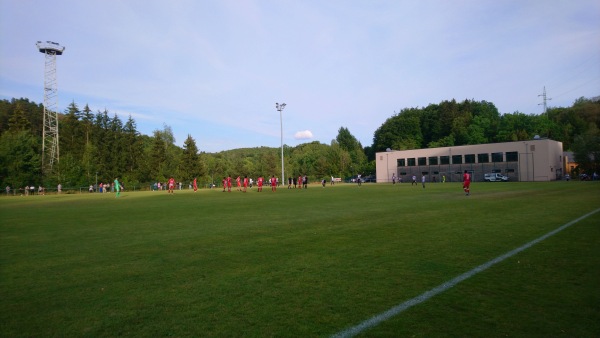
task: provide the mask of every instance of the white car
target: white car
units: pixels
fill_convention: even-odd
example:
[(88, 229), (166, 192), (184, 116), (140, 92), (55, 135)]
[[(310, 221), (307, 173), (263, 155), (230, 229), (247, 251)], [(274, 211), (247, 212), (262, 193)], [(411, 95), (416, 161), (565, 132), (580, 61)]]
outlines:
[(495, 182), (508, 181), (509, 178), (506, 176), (499, 173), (487, 173), (485, 174), (484, 175), (484, 180), (488, 182)]

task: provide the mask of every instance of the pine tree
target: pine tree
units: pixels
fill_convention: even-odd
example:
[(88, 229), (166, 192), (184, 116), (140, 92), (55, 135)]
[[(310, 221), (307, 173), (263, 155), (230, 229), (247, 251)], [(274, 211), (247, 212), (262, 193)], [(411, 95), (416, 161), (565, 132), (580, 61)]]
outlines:
[(27, 118), (25, 110), (23, 106), (20, 102), (17, 102), (15, 109), (13, 113), (10, 117), (8, 123), (8, 128), (10, 132), (14, 132), (29, 131), (31, 125)]
[(140, 163), (142, 163), (143, 149), (143, 144), (138, 131), (136, 129), (136, 123), (130, 115), (123, 128), (123, 136), (125, 147), (125, 153), (124, 151), (125, 159), (126, 175), (123, 175), (123, 181), (131, 180), (135, 183), (139, 182), (140, 175), (139, 171), (140, 167)]
[(163, 173), (166, 160), (166, 143), (163, 138), (161, 132), (155, 129), (153, 141), (149, 156), (149, 164), (151, 179), (153, 181), (163, 181), (166, 179), (164, 171)]
[(192, 178), (198, 177), (203, 175), (204, 170), (202, 170), (202, 166), (195, 141), (189, 134), (184, 142), (182, 158), (180, 169), (181, 178), (186, 181), (190, 181), (194, 179)]

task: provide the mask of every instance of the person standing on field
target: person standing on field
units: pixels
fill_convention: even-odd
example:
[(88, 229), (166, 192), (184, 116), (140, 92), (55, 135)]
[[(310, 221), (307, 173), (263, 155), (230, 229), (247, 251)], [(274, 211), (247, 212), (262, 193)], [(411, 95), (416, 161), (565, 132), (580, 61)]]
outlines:
[(247, 192), (247, 189), (249, 181), (246, 175), (243, 180), (243, 192)]
[(421, 178), (423, 188), (425, 188), (425, 183), (426, 179), (425, 175), (422, 175), (422, 180)]
[(463, 189), (467, 197), (468, 196), (470, 195), (470, 188), (471, 176), (466, 169), (465, 171), (464, 169), (463, 180)]
[[(230, 175), (227, 178), (227, 186), (228, 192), (231, 192), (232, 184), (232, 179)], [(238, 183), (237, 181), (238, 185), (239, 187), (239, 176), (238, 178)]]
[(193, 181), (193, 188), (194, 192), (197, 192), (197, 178), (195, 177)]
[(277, 184), (277, 180), (273, 174), (272, 177), (270, 181), (271, 185), (272, 192), (275, 192), (276, 190)]
[(263, 183), (263, 179), (262, 175), (260, 176), (259, 176), (257, 180), (258, 192), (262, 192)]
[(116, 197), (117, 199), (120, 195), (121, 186), (118, 180), (118, 177), (116, 177), (114, 181), (114, 185), (113, 185), (116, 193)]
[(168, 193), (173, 194), (174, 194), (175, 182), (175, 181), (173, 177), (170, 177), (169, 181), (168, 179)]
[(412, 181), (411, 186), (414, 184), (415, 185), (417, 185), (416, 176), (417, 175), (413, 175), (412, 177)]

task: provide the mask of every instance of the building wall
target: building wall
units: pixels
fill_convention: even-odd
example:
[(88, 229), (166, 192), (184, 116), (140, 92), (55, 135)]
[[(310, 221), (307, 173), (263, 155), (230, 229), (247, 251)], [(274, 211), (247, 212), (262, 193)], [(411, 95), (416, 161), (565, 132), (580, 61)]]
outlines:
[(510, 181), (548, 181), (555, 180), (564, 174), (562, 143), (547, 139), (460, 146), (398, 151), (378, 152), (376, 156), (376, 168), (377, 182), (391, 182), (393, 174), (404, 181), (409, 181), (413, 175), (419, 178), (425, 173), (427, 182), (440, 181), (445, 177), (446, 182), (453, 182), (462, 181), (462, 173), (466, 170), (471, 171), (474, 181), (483, 181), (484, 174), (496, 172), (508, 176)]
[(564, 170), (564, 174), (567, 175), (567, 174), (572, 176), (575, 174), (574, 171), (578, 166), (578, 163), (574, 161), (574, 153), (570, 152), (564, 152), (563, 164)]

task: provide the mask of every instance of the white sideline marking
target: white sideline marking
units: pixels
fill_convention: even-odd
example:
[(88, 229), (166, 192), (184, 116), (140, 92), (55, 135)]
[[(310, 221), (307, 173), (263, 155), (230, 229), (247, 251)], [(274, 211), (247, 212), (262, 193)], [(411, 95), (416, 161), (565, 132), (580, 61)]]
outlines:
[(518, 253), (548, 238), (578, 222), (600, 211), (599, 208), (570, 222), (565, 224), (554, 230), (522, 246), (493, 259), (436, 287), (416, 297), (402, 303), (384, 312), (374, 316), (357, 325), (335, 334), (331, 337), (352, 337), (393, 317), (413, 306), (421, 303), (445, 291), (461, 282)]

